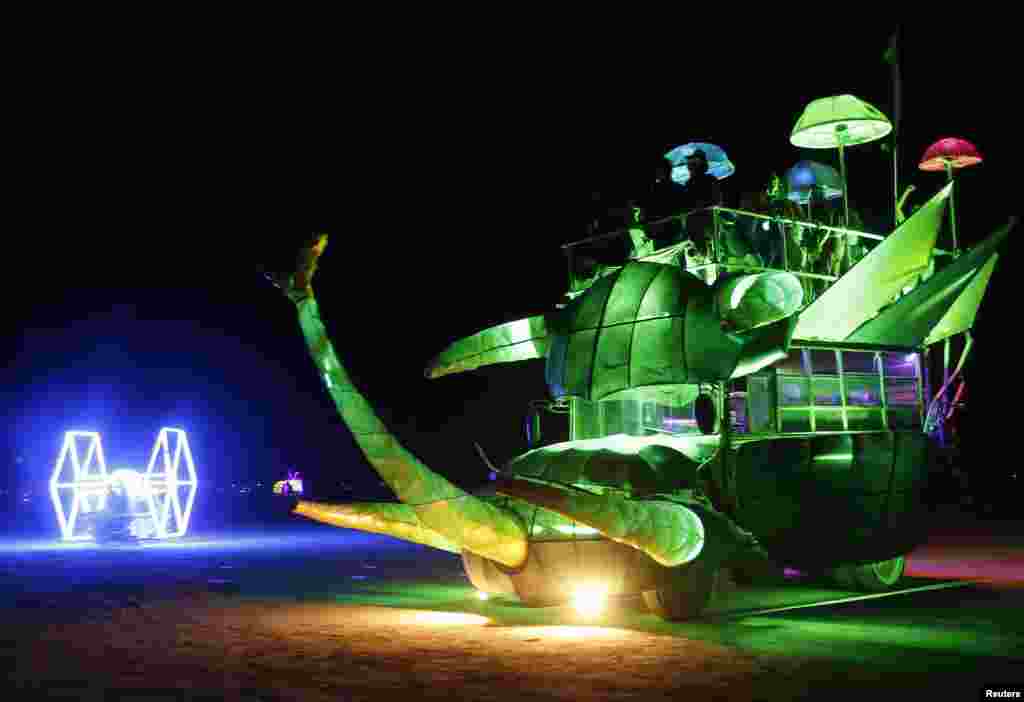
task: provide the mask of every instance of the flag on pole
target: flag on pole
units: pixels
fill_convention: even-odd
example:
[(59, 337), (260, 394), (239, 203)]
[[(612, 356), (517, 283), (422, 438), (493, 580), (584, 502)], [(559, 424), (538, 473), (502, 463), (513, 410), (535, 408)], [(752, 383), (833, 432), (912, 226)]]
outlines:
[(893, 94), (892, 104), (893, 108), (892, 152), (893, 162), (893, 213), (895, 225), (899, 226), (899, 209), (898, 204), (899, 194), (898, 171), (898, 146), (901, 115), (902, 90), (900, 72), (900, 28), (898, 24), (890, 38), (887, 49), (883, 55), (883, 60), (890, 64)]
[(900, 30), (898, 26), (890, 37), (887, 49), (882, 58), (892, 67), (893, 101), (893, 118), (894, 134), (898, 131), (901, 117), (901, 98), (900, 61)]

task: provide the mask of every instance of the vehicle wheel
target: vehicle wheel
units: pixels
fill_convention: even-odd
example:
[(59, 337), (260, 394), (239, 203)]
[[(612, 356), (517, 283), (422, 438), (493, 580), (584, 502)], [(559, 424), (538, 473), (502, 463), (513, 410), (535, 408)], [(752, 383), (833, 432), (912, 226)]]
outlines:
[(759, 564), (755, 566), (734, 566), (729, 569), (730, 574), (734, 583), (740, 586), (773, 586), (786, 584), (783, 567), (772, 564)]
[(857, 591), (876, 592), (885, 591), (892, 588), (899, 582), (903, 575), (905, 567), (905, 557), (901, 556), (896, 558), (878, 562), (852, 566), (842, 566), (832, 571), (832, 577), (837, 584)]
[(711, 601), (719, 580), (720, 569), (707, 567), (699, 563), (688, 567), (677, 575), (670, 584), (662, 588), (643, 592), (643, 599), (649, 610), (664, 619), (671, 621), (684, 620), (698, 616)]

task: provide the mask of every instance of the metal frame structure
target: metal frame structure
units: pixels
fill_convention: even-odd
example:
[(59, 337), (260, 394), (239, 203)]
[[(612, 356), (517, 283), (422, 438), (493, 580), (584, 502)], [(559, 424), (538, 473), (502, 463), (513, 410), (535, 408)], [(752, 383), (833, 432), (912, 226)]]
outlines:
[[(67, 431), (50, 482), (50, 493), (62, 538), (66, 541), (83, 541), (92, 537), (76, 528), (83, 513), (96, 512), (105, 509), (107, 488), (112, 484), (112, 473), (108, 472), (99, 433), (91, 431)], [(180, 537), (186, 533), (194, 504), (198, 483), (193, 457), (184, 430), (164, 427), (158, 435), (145, 473), (140, 476), (147, 505), (146, 517), (151, 520), (157, 538)], [(88, 441), (84, 454), (84, 461), (79, 458), (79, 442), (84, 439)], [(66, 511), (62, 495), (71, 495), (71, 503)], [(181, 494), (184, 489), (184, 506)]]
[[(713, 206), (650, 222), (651, 225), (661, 225), (674, 220), (683, 222), (687, 216), (697, 213), (711, 211), (714, 223), (711, 260), (707, 263), (686, 268), (692, 271), (712, 269), (712, 280), (717, 279), (719, 272), (746, 272), (751, 273), (785, 271), (802, 278), (834, 282), (838, 276), (813, 273), (790, 267), (786, 252), (786, 242), (784, 238), (780, 241), (784, 265), (780, 268), (767, 268), (722, 260), (721, 252), (725, 249), (721, 242), (722, 237), (721, 214), (727, 214), (758, 219), (775, 224), (791, 227), (801, 227), (878, 242), (884, 240), (885, 236), (843, 227), (823, 225), (812, 222), (756, 213), (720, 206)], [(573, 260), (575, 251), (578, 247), (603, 241), (618, 239), (629, 240), (629, 232), (627, 228), (585, 238), (562, 246), (568, 259), (570, 290), (579, 291), (580, 282), (575, 278)], [(658, 260), (680, 244), (674, 244), (644, 256), (622, 260)], [(954, 256), (955, 252), (934, 248), (935, 256)], [(607, 272), (613, 272), (617, 266), (610, 266)]]

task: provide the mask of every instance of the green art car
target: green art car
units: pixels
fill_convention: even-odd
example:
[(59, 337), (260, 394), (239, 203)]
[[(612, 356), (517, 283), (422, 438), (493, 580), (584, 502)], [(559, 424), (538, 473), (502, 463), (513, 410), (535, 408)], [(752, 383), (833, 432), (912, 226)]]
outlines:
[[(768, 269), (729, 254), (729, 230), (751, 217), (790, 237), (803, 223), (715, 207), (712, 244), (703, 258), (690, 257), (686, 242), (605, 264), (582, 281), (572, 264), (566, 300), (539, 316), (505, 323), (454, 343), (431, 361), (427, 373), (432, 379), (497, 363), (537, 362), (551, 390), (550, 408), (569, 423), (569, 441), (534, 448), (500, 468), (494, 496), (470, 495), (418, 460), (387, 430), (340, 364), (320, 318), (311, 283), (327, 235), (320, 235), (304, 252), (296, 273), (275, 279), (297, 308), (300, 326), (329, 393), (370, 464), (401, 501), (393, 504), (331, 504), (300, 500), (295, 512), (324, 523), (385, 534), (459, 554), (476, 589), (540, 605), (564, 602), (580, 587), (596, 588), (608, 595), (642, 595), (651, 610), (670, 620), (696, 616), (705, 606), (726, 569), (741, 581), (781, 578), (783, 566), (829, 574), (849, 589), (882, 590), (896, 585), (903, 573), (904, 556), (925, 538), (928, 485), (934, 469), (944, 396), (970, 348), (970, 329), (1011, 223), (966, 252), (944, 252), (935, 247), (952, 189), (949, 185), (887, 236), (826, 226), (827, 234), (862, 244), (860, 257), (832, 276), (807, 272), (796, 263)], [(574, 260), (606, 239), (599, 238), (566, 247)], [(945, 355), (942, 377), (928, 377), (937, 350)]]

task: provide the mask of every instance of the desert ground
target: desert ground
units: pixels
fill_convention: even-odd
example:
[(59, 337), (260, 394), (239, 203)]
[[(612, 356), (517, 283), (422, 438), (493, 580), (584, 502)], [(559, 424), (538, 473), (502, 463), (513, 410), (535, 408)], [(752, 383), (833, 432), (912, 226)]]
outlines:
[(511, 599), (481, 600), (462, 573), (459, 557), (386, 538), (297, 521), (260, 531), (194, 535), (174, 543), (104, 547), (59, 544), (49, 540), (6, 542), (0, 552), (0, 598), (4, 619), (0, 649), (10, 689), (24, 699), (127, 700), (361, 700), (454, 698), (472, 700), (828, 699), (853, 697), (974, 699), (985, 685), (1024, 683), (1024, 562), (1017, 535), (944, 534), (911, 555), (905, 594), (846, 602), (853, 594), (804, 577), (774, 588), (739, 587), (727, 581), (707, 614), (696, 620), (669, 624), (648, 613), (638, 599), (615, 600), (603, 614), (588, 619), (569, 606), (530, 609)]

